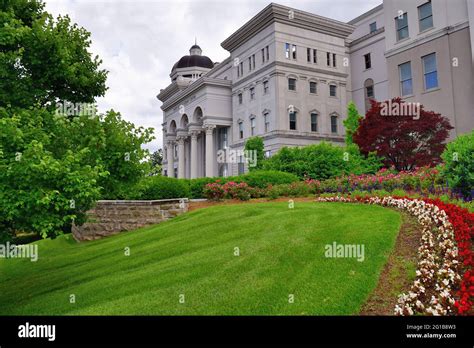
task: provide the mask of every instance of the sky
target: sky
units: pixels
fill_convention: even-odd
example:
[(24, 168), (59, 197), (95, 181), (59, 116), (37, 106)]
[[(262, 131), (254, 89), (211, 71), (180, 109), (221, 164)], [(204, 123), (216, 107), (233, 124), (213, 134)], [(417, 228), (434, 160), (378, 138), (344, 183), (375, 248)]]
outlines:
[[(54, 16), (67, 14), (73, 21), (91, 33), (92, 44), (90, 50), (93, 55), (98, 55), (103, 62), (101, 68), (109, 71), (107, 82), (108, 89), (105, 96), (97, 99), (99, 111), (103, 112), (112, 109), (121, 113), (124, 119), (132, 122), (137, 126), (154, 127), (156, 140), (144, 146), (153, 152), (162, 146), (162, 137), (161, 126), (163, 114), (160, 108), (161, 103), (155, 96), (170, 83), (169, 75), (173, 64), (183, 56), (189, 54), (189, 49), (194, 43), (195, 39), (205, 55), (215, 62), (221, 62), (230, 55), (219, 44), (271, 2), (260, 0), (68, 0), (46, 0), (46, 10)], [(277, 0), (273, 2), (346, 22), (380, 4), (382, 0)]]

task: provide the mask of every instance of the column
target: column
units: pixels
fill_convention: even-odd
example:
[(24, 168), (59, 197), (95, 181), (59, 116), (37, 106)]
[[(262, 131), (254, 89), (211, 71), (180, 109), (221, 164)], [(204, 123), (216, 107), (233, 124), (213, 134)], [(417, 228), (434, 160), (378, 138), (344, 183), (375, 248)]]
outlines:
[(204, 128), (205, 128), (206, 136), (206, 154), (205, 152), (206, 160), (206, 166), (205, 171), (206, 177), (213, 177), (214, 175), (214, 160), (215, 158), (213, 142), (213, 131), (216, 126), (214, 125), (205, 125)]
[(167, 146), (168, 156), (167, 154), (168, 166), (168, 177), (174, 177), (174, 141), (168, 141)]
[(198, 132), (196, 131), (192, 131), (191, 134), (191, 154), (190, 158), (191, 164), (191, 179), (197, 178), (198, 163), (197, 162), (197, 140)]
[(181, 178), (185, 178), (185, 150), (184, 146), (185, 138), (180, 136), (177, 140), (178, 144), (178, 178), (183, 179)]

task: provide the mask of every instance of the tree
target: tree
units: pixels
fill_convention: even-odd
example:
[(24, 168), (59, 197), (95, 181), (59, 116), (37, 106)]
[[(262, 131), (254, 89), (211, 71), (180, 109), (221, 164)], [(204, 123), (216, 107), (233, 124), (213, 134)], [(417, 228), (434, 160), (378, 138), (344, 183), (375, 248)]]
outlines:
[(43, 237), (53, 237), (69, 230), (73, 221), (79, 224), (85, 221), (85, 213), (101, 197), (119, 198), (126, 195), (126, 191), (144, 175), (147, 166), (144, 161), (149, 151), (141, 149), (141, 145), (152, 140), (152, 129), (137, 128), (132, 123), (124, 121), (119, 114), (112, 110), (103, 115), (96, 116), (81, 112), (71, 115), (54, 111), (56, 104), (93, 103), (96, 97), (104, 95), (106, 72), (99, 69), (100, 61), (97, 57), (93, 59), (88, 51), (90, 44), (89, 33), (71, 22), (68, 17), (60, 17), (55, 21), (44, 9), (43, 2), (35, 0), (4, 0), (0, 5), (0, 241), (10, 238), (18, 231), (35, 232)]
[(357, 130), (361, 118), (363, 117), (359, 115), (359, 114), (356, 106), (354, 102), (352, 100), (348, 105), (348, 115), (347, 119), (343, 121), (346, 133), (345, 139), (346, 145), (350, 145), (354, 143), (353, 140), (353, 136)]
[(250, 157), (256, 160), (256, 161), (255, 165), (249, 165), (249, 171), (252, 171), (257, 170), (262, 168), (264, 159), (264, 146), (263, 139), (260, 137), (256, 136), (248, 139), (245, 144), (244, 150), (248, 153)]
[(103, 96), (106, 90), (105, 84), (107, 72), (98, 68), (101, 63), (98, 57), (92, 58), (88, 50), (91, 43), (89, 39), (90, 33), (76, 24), (72, 24), (68, 16), (58, 17), (55, 21), (51, 15), (44, 11), (44, 3), (39, 0), (3, 0), (0, 5), (0, 106), (27, 107), (32, 105), (54, 107), (56, 103), (68, 101), (74, 103), (93, 103), (96, 96)]
[(161, 175), (162, 169), (163, 154), (163, 150), (161, 148), (151, 154), (149, 162), (149, 175), (154, 176)]
[(69, 121), (60, 117), (56, 117), (50, 112), (44, 109), (21, 109), (15, 110), (0, 108), (0, 228), (0, 240), (10, 239), (16, 231), (36, 232), (43, 237), (53, 237), (63, 232), (74, 221), (80, 224), (85, 221), (85, 213), (100, 196), (100, 188), (97, 183), (106, 173), (100, 164), (86, 165), (86, 160), (90, 152), (88, 148), (76, 149), (64, 148), (60, 155), (55, 151), (61, 144), (61, 140), (55, 135), (68, 132)]
[(440, 156), (445, 146), (444, 142), (447, 138), (452, 127), (446, 117), (432, 111), (426, 111), (420, 103), (407, 103), (398, 98), (383, 102), (371, 101), (371, 108), (360, 122), (359, 127), (353, 137), (355, 142), (364, 154), (375, 151), (377, 155), (383, 157), (385, 167), (393, 166), (398, 170), (411, 170), (417, 167), (428, 165), (434, 165), (440, 162)]

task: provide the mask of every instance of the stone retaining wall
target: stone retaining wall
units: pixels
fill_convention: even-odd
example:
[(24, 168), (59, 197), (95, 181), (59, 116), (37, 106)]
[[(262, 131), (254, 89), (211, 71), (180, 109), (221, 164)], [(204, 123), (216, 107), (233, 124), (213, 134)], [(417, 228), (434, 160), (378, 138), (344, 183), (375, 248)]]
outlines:
[(188, 211), (189, 203), (187, 198), (173, 199), (147, 201), (119, 200), (104, 200), (98, 201), (94, 209), (87, 212), (89, 219), (83, 226), (73, 226), (72, 231), (74, 238), (79, 241), (93, 240), (116, 234), (125, 231), (130, 231), (145, 226), (159, 223), (173, 217)]

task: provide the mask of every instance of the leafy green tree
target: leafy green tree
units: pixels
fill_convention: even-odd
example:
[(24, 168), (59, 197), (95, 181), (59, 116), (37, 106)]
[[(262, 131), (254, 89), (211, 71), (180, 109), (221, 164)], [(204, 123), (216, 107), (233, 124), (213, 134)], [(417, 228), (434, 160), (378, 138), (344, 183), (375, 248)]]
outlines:
[(88, 165), (84, 163), (90, 152), (88, 148), (77, 149), (65, 148), (59, 156), (56, 150), (61, 142), (55, 134), (68, 133), (69, 121), (61, 117), (57, 117), (45, 109), (21, 109), (15, 110), (0, 108), (0, 240), (9, 239), (16, 231), (35, 232), (43, 237), (54, 236), (63, 233), (72, 222), (81, 223), (85, 221), (85, 213), (100, 196), (100, 188), (97, 183), (106, 173), (100, 164)]
[(353, 137), (353, 136), (356, 132), (359, 125), (359, 121), (363, 118), (362, 117), (359, 113), (355, 104), (352, 100), (348, 105), (348, 114), (347, 118), (343, 122), (345, 129), (345, 134), (346, 132), (345, 139), (346, 145), (349, 145), (354, 144)]
[(37, 0), (5, 0), (0, 3), (0, 241), (9, 238), (18, 231), (35, 232), (43, 237), (53, 237), (69, 230), (73, 220), (80, 225), (85, 219), (85, 213), (100, 197), (119, 198), (144, 175), (146, 166), (145, 159), (149, 153), (140, 146), (152, 139), (152, 129), (137, 128), (132, 123), (124, 121), (119, 114), (113, 111), (94, 117), (84, 112), (72, 115), (54, 111), (56, 104), (93, 103), (95, 98), (105, 93), (106, 70), (99, 70), (100, 60), (92, 57), (88, 50), (90, 44), (89, 33), (71, 22), (67, 16), (54, 19), (44, 11), (44, 4)]
[(59, 17), (55, 20), (49, 13), (44, 11), (44, 3), (39, 0), (3, 0), (0, 4), (0, 106), (30, 107), (31, 105), (53, 107), (58, 102), (94, 102), (95, 97), (104, 95), (106, 88), (105, 84), (107, 72), (98, 68), (101, 62), (97, 57), (93, 58), (88, 50), (91, 44), (90, 33), (76, 24), (72, 24), (69, 16)]
[(155, 151), (150, 155), (149, 166), (150, 166), (149, 175), (155, 176), (160, 175), (161, 175), (162, 171), (163, 151), (161, 148), (156, 151)]
[(248, 139), (245, 144), (244, 149), (246, 151), (255, 151), (256, 155), (256, 162), (255, 166), (249, 166), (249, 171), (259, 170), (263, 167), (264, 155), (264, 146), (263, 139), (260, 137), (256, 136)]
[(470, 133), (461, 135), (447, 145), (441, 156), (445, 165), (443, 169), (443, 173), (452, 188), (461, 192), (466, 197), (474, 197), (474, 130)]

